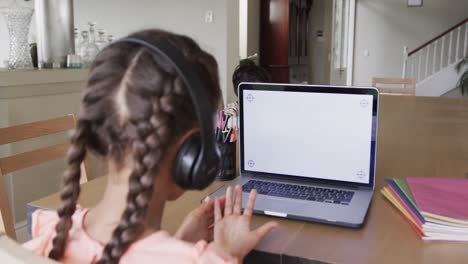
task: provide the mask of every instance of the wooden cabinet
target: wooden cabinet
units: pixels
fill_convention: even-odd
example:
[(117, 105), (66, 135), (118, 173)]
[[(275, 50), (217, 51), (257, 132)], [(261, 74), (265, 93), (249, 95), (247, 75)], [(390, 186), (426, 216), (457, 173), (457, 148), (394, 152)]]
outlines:
[(308, 67), (309, 63), (308, 54), (309, 32), (309, 16), (313, 1), (311, 0), (261, 0), (261, 7), (260, 30), (261, 31), (260, 48), (260, 65), (268, 69), (272, 77), (273, 82), (291, 83), (300, 83), (308, 81)]

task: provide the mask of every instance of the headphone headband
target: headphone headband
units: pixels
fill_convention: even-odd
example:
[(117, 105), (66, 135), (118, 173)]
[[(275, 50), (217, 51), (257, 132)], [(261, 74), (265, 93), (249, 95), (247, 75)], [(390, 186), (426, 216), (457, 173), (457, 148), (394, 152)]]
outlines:
[(171, 43), (164, 39), (157, 39), (154, 45), (152, 44), (140, 39), (132, 37), (128, 37), (112, 42), (109, 46), (119, 43), (132, 43), (140, 45), (148, 49), (152, 52), (160, 55), (163, 57), (173, 66), (177, 73), (182, 79), (188, 91), (193, 103), (200, 125), (201, 144), (207, 148), (202, 147), (199, 158), (210, 157), (212, 153), (205, 153), (205, 151), (211, 152), (215, 152), (214, 140), (214, 136), (213, 132), (214, 128), (213, 120), (212, 116), (213, 116), (214, 109), (208, 99), (208, 97), (204, 88), (204, 83), (198, 76), (196, 66), (185, 59), (183, 54), (172, 45)]

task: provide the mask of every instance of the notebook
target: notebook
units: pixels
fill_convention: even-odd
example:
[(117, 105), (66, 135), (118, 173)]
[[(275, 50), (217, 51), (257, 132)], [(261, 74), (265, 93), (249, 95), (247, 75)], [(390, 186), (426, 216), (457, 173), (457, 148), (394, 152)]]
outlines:
[[(460, 179), (421, 178), (410, 177), (406, 179), (392, 179), (386, 180), (386, 186), (382, 188), (381, 193), (401, 212), (405, 219), (416, 232), (423, 240), (439, 240), (468, 241), (468, 226), (462, 223), (465, 220), (456, 217), (462, 217), (468, 212), (465, 208), (465, 202), (458, 204), (466, 196), (465, 185), (468, 180)], [(422, 212), (422, 207), (426, 210)]]
[(459, 224), (468, 227), (468, 180), (459, 178), (439, 178), (417, 177), (408, 177), (407, 180), (410, 189), (418, 208), (423, 216), (430, 219), (436, 219), (440, 221)]

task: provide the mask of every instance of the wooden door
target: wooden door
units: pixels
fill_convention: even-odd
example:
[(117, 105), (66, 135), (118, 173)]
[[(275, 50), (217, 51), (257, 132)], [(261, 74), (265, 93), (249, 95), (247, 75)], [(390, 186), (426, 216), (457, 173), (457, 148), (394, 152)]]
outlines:
[(289, 0), (261, 0), (261, 12), (260, 25), (261, 29), (260, 50), (260, 65), (265, 68), (270, 72), (272, 78), (272, 82), (285, 83), (289, 82), (289, 10)]

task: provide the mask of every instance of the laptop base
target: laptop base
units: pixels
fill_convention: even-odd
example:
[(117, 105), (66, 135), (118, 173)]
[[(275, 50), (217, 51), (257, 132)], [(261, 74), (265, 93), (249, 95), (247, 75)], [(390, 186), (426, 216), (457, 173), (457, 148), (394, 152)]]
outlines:
[[(284, 218), (300, 220), (310, 222), (315, 222), (335, 225), (353, 228), (359, 228), (363, 226), (370, 202), (374, 190), (356, 189), (339, 186), (308, 183), (293, 183), (290, 181), (282, 181), (278, 179), (265, 178), (256, 176), (257, 177), (242, 176), (232, 180), (208, 196), (213, 197), (224, 196), (228, 186), (243, 185), (250, 180), (262, 181), (279, 183), (283, 182), (289, 184), (304, 186), (309, 186), (319, 188), (327, 188), (339, 190), (353, 191), (354, 195), (348, 205), (329, 203), (330, 202), (304, 200), (281, 197), (258, 194), (256, 200), (254, 213), (258, 214)], [(248, 198), (248, 193), (243, 192), (243, 208)]]

